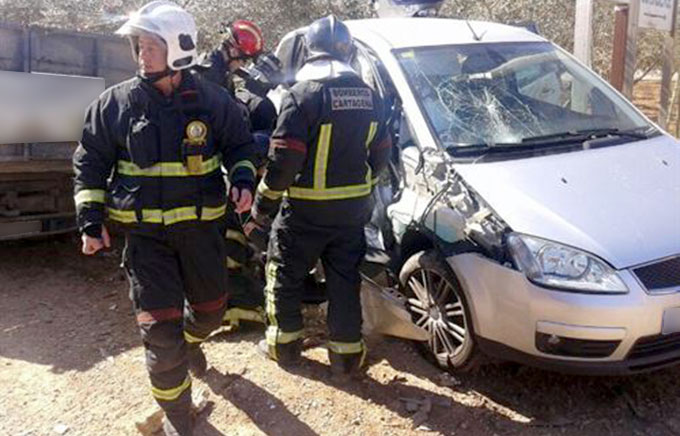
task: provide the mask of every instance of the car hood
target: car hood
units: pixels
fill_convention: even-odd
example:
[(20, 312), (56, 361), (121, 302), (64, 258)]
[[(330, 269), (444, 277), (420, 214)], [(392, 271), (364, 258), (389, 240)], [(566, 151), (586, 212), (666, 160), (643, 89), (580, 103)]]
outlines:
[(617, 268), (621, 269), (680, 253), (680, 143), (667, 136), (660, 136), (652, 139), (615, 146), (568, 153), (499, 162), (475, 164), (458, 164), (453, 166), (464, 179), (514, 231), (555, 241), (596, 254)]

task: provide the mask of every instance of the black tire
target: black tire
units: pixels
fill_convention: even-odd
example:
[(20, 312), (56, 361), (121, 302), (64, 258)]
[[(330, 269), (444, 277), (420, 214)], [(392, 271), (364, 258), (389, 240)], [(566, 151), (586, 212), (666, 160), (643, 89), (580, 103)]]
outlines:
[(426, 329), (431, 337), (427, 342), (416, 342), (417, 348), (430, 360), (441, 368), (454, 372), (468, 372), (478, 368), (483, 358), (474, 340), (473, 328), (468, 303), (457, 279), (444, 260), (433, 250), (418, 252), (409, 258), (402, 267), (399, 278), (403, 291), (407, 297), (407, 307), (415, 324)]

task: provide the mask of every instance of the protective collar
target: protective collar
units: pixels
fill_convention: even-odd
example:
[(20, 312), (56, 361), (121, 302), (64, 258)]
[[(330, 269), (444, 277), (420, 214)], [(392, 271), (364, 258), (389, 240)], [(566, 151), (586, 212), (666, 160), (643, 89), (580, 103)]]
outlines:
[(349, 64), (333, 59), (319, 59), (306, 63), (297, 73), (295, 77), (295, 81), (315, 81), (336, 78), (345, 75), (357, 75), (357, 73)]

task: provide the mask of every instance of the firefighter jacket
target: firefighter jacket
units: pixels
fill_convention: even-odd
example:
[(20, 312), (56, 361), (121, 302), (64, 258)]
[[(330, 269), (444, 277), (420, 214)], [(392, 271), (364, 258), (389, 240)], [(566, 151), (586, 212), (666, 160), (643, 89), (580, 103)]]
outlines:
[(166, 97), (149, 84), (136, 77), (106, 90), (89, 108), (86, 115), (82, 139), (74, 154), (75, 198), (79, 229), (89, 235), (98, 237), (105, 217), (136, 229), (157, 229), (183, 222), (217, 220), (226, 214), (226, 190), (222, 166), (228, 171), (231, 184), (240, 188), (253, 188), (255, 177), (253, 161), (253, 140), (237, 106), (225, 90), (201, 79), (196, 73), (183, 71), (181, 84), (171, 97)]
[(265, 175), (259, 184), (253, 214), (263, 225), (277, 213), (282, 197), (283, 206), (304, 222), (325, 226), (365, 225), (370, 216), (372, 206), (370, 199), (372, 186), (388, 162), (392, 139), (386, 130), (382, 99), (352, 71), (339, 75), (296, 83), (284, 98), (270, 147), (270, 161)]
[(277, 114), (274, 104), (267, 98), (266, 93), (256, 80), (250, 78), (247, 72), (231, 73), (221, 51), (217, 49), (204, 57), (198, 70), (204, 78), (227, 89), (236, 100), (243, 105), (243, 109), (249, 121), (251, 130), (269, 132), (273, 129)]

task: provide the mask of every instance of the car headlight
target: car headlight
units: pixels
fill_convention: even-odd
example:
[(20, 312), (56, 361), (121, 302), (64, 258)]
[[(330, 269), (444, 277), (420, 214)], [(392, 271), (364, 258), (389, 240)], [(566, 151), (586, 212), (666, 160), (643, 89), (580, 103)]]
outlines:
[(510, 253), (516, 265), (532, 281), (540, 285), (556, 288), (581, 292), (604, 293), (628, 293), (628, 288), (619, 277), (616, 271), (605, 262), (593, 255), (574, 248), (550, 241), (531, 236), (514, 233), (509, 235), (507, 240)]

